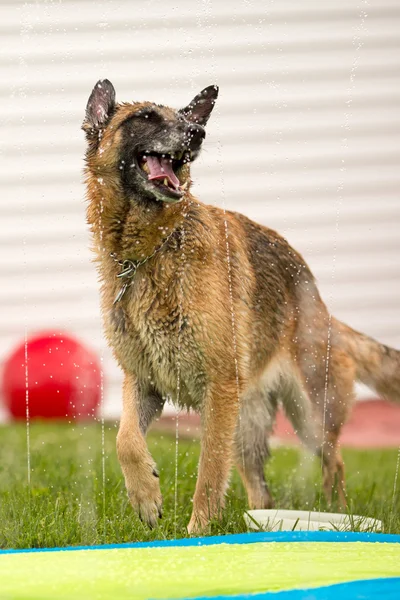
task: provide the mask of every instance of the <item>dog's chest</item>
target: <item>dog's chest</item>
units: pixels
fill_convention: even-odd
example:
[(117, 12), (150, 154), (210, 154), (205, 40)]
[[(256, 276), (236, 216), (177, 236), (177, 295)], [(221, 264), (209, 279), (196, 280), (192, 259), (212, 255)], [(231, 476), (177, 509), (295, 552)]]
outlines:
[[(135, 373), (141, 380), (150, 381), (164, 395), (176, 396), (178, 379), (183, 383), (188, 370), (200, 368), (199, 353), (194, 329), (191, 325), (187, 307), (180, 300), (179, 289), (168, 281), (155, 286), (153, 281), (142, 278), (134, 283), (121, 301), (113, 305), (106, 318), (106, 326), (107, 336), (113, 348), (117, 359), (125, 371)], [(183, 403), (194, 404), (189, 399), (180, 398)]]

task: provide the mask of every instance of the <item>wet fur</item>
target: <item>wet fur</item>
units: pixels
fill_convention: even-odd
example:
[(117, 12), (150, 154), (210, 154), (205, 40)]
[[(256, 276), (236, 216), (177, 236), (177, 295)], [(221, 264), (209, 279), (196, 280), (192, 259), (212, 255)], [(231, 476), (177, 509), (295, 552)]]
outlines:
[[(301, 439), (311, 450), (323, 458), (325, 492), (329, 498), (337, 475), (341, 500), (345, 503), (344, 472), (338, 444), (341, 427), (347, 418), (354, 399), (353, 386), (356, 378), (394, 399), (400, 398), (399, 353), (359, 334), (329, 316), (306, 262), (279, 234), (238, 214), (202, 204), (190, 193), (190, 168), (186, 164), (178, 176), (189, 183), (183, 200), (175, 204), (161, 202), (142, 189), (140, 181), (128, 169), (132, 156), (131, 140), (144, 139), (144, 144), (174, 145), (180, 138), (182, 121), (172, 109), (148, 103), (110, 104), (105, 121), (99, 125), (87, 116), (84, 125), (87, 135), (86, 177), (88, 200), (87, 218), (92, 230), (97, 263), (101, 281), (101, 301), (105, 335), (125, 376), (121, 424), (117, 440), (118, 454), (131, 503), (145, 521), (154, 526), (162, 504), (158, 475), (144, 438), (149, 423), (160, 413), (167, 396), (179, 405), (192, 408), (201, 414), (203, 427), (201, 456), (189, 532), (200, 530), (222, 510), (231, 465), (235, 461), (244, 481), (251, 508), (270, 507), (272, 502), (263, 473), (277, 406), (281, 403)], [(120, 270), (109, 254), (116, 253), (119, 259), (136, 260), (151, 254), (173, 230), (173, 235), (155, 256), (139, 268), (133, 283), (120, 303), (112, 304), (121, 284), (115, 277)], [(153, 123), (141, 120), (138, 133), (135, 115), (146, 108), (156, 111), (158, 123), (168, 122), (168, 135)]]

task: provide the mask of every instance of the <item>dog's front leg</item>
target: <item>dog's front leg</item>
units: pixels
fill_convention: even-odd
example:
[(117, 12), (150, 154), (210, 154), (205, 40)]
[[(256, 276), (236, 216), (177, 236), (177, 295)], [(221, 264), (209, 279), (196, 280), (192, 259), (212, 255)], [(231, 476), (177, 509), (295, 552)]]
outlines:
[(193, 511), (188, 527), (188, 533), (197, 533), (205, 529), (211, 518), (219, 516), (224, 506), (224, 498), (230, 470), (232, 464), (233, 446), (239, 411), (237, 392), (237, 386), (235, 382), (224, 384), (219, 383), (211, 386), (206, 397), (202, 417), (203, 424), (201, 448), (198, 477), (193, 502)]
[(131, 504), (138, 513), (141, 519), (152, 527), (156, 526), (158, 516), (161, 517), (162, 499), (159, 482), (159, 477), (153, 460), (148, 450), (144, 435), (145, 429), (143, 419), (147, 407), (144, 406), (145, 400), (134, 376), (126, 373), (123, 389), (123, 407), (119, 431), (117, 437), (117, 451), (119, 460), (125, 479), (126, 487)]

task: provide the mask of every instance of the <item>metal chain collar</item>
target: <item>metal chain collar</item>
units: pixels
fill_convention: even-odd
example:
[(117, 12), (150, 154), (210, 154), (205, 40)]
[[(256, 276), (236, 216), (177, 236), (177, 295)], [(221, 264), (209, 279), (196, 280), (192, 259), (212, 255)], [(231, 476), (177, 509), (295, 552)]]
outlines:
[(139, 261), (134, 261), (129, 259), (123, 260), (119, 260), (116, 253), (110, 253), (110, 257), (122, 268), (121, 272), (115, 276), (122, 281), (122, 286), (115, 298), (113, 304), (118, 303), (122, 298), (127, 290), (132, 284), (138, 268), (152, 258), (156, 253), (160, 251), (172, 236), (179, 229), (174, 229), (161, 244), (160, 246), (156, 247), (152, 254)]

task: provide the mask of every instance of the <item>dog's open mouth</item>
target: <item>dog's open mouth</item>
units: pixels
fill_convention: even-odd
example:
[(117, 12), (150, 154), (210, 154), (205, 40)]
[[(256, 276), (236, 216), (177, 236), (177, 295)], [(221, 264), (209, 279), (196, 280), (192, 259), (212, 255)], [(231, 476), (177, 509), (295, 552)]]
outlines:
[(138, 155), (138, 165), (143, 175), (164, 195), (174, 199), (180, 199), (184, 194), (188, 182), (181, 184), (178, 176), (182, 165), (190, 160), (190, 156), (189, 152), (180, 152), (173, 155), (167, 153), (163, 154), (152, 152), (147, 152)]

